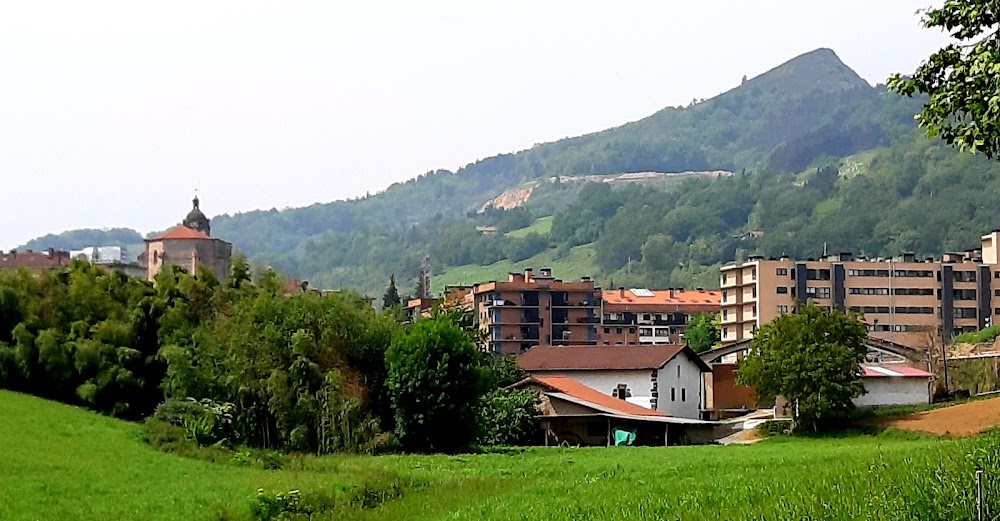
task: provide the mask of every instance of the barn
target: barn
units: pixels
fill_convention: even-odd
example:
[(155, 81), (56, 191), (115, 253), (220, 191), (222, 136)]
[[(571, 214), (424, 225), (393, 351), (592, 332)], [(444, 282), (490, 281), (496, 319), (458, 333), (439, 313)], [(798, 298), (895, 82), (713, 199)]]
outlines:
[(862, 364), (863, 383), (867, 392), (852, 401), (858, 407), (874, 407), (902, 405), (928, 404), (931, 400), (932, 387), (935, 374), (903, 364)]

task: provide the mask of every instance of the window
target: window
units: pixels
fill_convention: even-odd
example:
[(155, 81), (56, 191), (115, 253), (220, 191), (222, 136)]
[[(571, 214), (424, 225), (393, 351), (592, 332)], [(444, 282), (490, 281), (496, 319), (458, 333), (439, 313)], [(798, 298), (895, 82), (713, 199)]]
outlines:
[(752, 288), (752, 298), (756, 298), (757, 296), (757, 288), (758, 287), (754, 286)]
[(646, 336), (644, 337), (652, 336), (652, 328), (644, 327), (643, 328), (639, 328), (639, 336)]
[(852, 269), (847, 271), (849, 276), (864, 277), (889, 277), (889, 270), (863, 269)]
[(1000, 308), (995, 308), (994, 310), (994, 314), (999, 315), (1000, 315)]
[(779, 294), (787, 294), (788, 292), (788, 288), (779, 286), (780, 287), (776, 287), (776, 293)]
[(1000, 272), (994, 272), (993, 275), (995, 279), (1000, 279)]
[(728, 292), (725, 290), (722, 291), (721, 299), (721, 303), (726, 303), (727, 301)]
[(729, 337), (729, 327), (724, 327), (723, 330), (723, 337)]
[(807, 277), (807, 280), (831, 280), (831, 273), (829, 269), (808, 269), (806, 273)]
[(934, 294), (933, 289), (929, 288), (893, 288), (893, 295), (924, 296), (929, 296)]
[(854, 295), (889, 295), (889, 288), (849, 288), (849, 294)]
[(780, 305), (776, 307), (779, 314), (784, 314), (788, 313), (789, 309), (789, 306), (785, 305)]
[(616, 334), (622, 334), (623, 332), (623, 328), (619, 327), (617, 327), (616, 330)]
[(680, 378), (681, 376), (681, 367), (679, 364), (677, 367), (677, 378)]
[(896, 307), (894, 312), (898, 314), (931, 314), (934, 312), (934, 308), (930, 307)]
[(634, 327), (630, 327), (628, 330), (629, 334), (634, 334), (636, 332), (636, 328)]
[(953, 318), (977, 318), (977, 308), (953, 308)]
[(681, 400), (683, 403), (686, 399), (686, 388), (682, 388), (681, 391)]
[(957, 289), (953, 290), (953, 300), (976, 300), (976, 290), (968, 289)]
[(831, 289), (827, 287), (817, 288), (816, 298), (823, 299), (829, 299), (831, 295)]
[(724, 309), (722, 312), (722, 319), (725, 320), (723, 321), (728, 320), (728, 309)]
[(976, 271), (953, 271), (953, 277), (954, 281), (959, 282), (976, 282)]
[(643, 313), (642, 318), (644, 321), (648, 321), (651, 320), (651, 315), (649, 314), (644, 314)]
[(776, 268), (776, 275), (779, 276), (787, 276), (788, 272), (787, 268)]
[(671, 390), (671, 401), (676, 401), (676, 392), (675, 388), (672, 387)]
[[(886, 314), (890, 312), (890, 308), (887, 306), (853, 306), (849, 309), (853, 312), (858, 313), (866, 313), (864, 314), (873, 313)], [(898, 310), (903, 308), (897, 308)]]
[(655, 328), (654, 333), (656, 337), (665, 337), (669, 336), (669, 329), (667, 328)]
[(609, 327), (605, 327), (604, 326), (603, 331), (605, 334), (609, 334), (610, 333), (610, 329)]
[(753, 304), (752, 309), (752, 317), (756, 317), (757, 315), (757, 308), (756, 304)]

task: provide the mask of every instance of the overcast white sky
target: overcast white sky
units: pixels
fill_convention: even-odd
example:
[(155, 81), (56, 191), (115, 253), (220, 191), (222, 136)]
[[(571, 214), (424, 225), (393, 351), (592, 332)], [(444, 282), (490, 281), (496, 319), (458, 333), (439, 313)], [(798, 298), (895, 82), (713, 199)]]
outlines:
[(144, 232), (174, 225), (187, 213), (195, 187), (200, 190), (203, 210), (212, 215), (330, 201), (376, 191), (434, 168), (454, 169), (477, 159), (636, 120), (666, 106), (714, 95), (803, 52), (827, 46), (870, 82), (883, 81), (891, 72), (908, 72), (945, 41), (942, 35), (919, 27), (916, 11), (932, 0), (715, 1), (707, 2), (652, 1), (352, 2), (105, 2), (12, 1), (0, 3), (0, 248), (8, 249), (44, 233), (84, 227), (132, 227)]

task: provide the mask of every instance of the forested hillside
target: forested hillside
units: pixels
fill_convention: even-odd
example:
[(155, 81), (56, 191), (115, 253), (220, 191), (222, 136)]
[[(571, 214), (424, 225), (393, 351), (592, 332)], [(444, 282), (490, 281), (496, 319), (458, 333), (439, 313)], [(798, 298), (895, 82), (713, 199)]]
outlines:
[[(421, 259), (427, 254), (437, 282), (473, 282), (531, 262), (546, 262), (558, 270), (563, 262), (573, 275), (588, 272), (604, 285), (713, 286), (718, 264), (752, 252), (813, 257), (824, 248), (885, 256), (907, 250), (936, 255), (944, 249), (964, 249), (975, 244), (979, 233), (994, 228), (1000, 192), (1000, 168), (980, 157), (963, 155), (915, 131), (913, 119), (923, 100), (904, 98), (867, 83), (825, 48), (796, 58), (721, 95), (683, 107), (668, 107), (645, 119), (600, 132), (541, 145), (475, 162), (455, 172), (434, 171), (363, 198), (282, 211), (256, 211), (214, 218), (213, 234), (231, 241), (257, 264), (266, 264), (319, 287), (346, 287), (379, 295), (394, 272), (403, 293), (411, 292)], [(582, 175), (723, 170), (733, 175), (646, 183), (566, 182)], [(519, 209), (478, 212), (485, 202), (511, 187), (534, 183), (530, 198)], [(496, 235), (480, 235), (475, 226), (497, 226)], [(750, 231), (764, 232), (756, 238), (737, 238)]]

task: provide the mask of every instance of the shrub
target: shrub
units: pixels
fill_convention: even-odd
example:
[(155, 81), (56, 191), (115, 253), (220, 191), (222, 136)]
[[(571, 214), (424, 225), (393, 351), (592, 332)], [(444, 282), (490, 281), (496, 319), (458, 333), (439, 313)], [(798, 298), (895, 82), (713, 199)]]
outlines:
[(480, 367), (477, 353), (469, 336), (444, 314), (430, 319), (417, 321), (406, 335), (395, 338), (386, 353), (388, 372), (387, 384), (395, 414), (396, 431), (403, 446), (410, 450), (427, 451), (449, 451), (464, 448), (475, 441), (477, 424), (476, 406), (485, 388), (486, 378), (485, 371)]
[(976, 344), (993, 342), (1000, 334), (1000, 325), (994, 325), (975, 332), (964, 333), (954, 338), (954, 342), (959, 343)]
[(159, 406), (151, 418), (183, 429), (187, 438), (202, 446), (221, 444), (228, 444), (234, 441), (233, 416), (235, 408), (233, 404), (225, 402), (218, 402), (208, 399), (197, 401), (192, 398), (184, 399), (169, 399)]
[(527, 389), (513, 390), (497, 389), (484, 396), (480, 401), (479, 412), (480, 433), (479, 443), (483, 445), (527, 445), (537, 440), (540, 432), (535, 416), (539, 405), (539, 397), (535, 392)]

